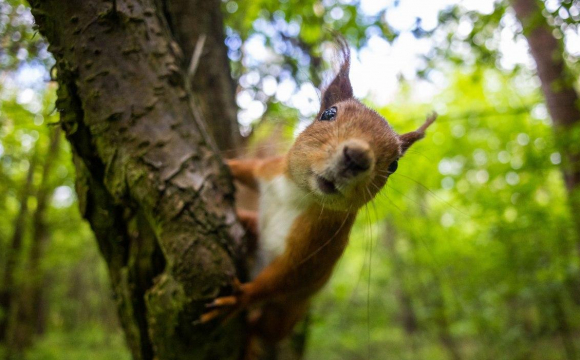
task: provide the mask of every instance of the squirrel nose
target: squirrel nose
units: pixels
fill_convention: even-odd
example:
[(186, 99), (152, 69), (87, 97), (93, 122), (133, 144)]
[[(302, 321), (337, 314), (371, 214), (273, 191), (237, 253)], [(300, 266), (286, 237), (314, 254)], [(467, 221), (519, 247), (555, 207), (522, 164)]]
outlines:
[(372, 160), (371, 153), (368, 144), (356, 142), (350, 142), (344, 145), (342, 153), (342, 161), (344, 168), (343, 174), (349, 176), (354, 176), (366, 171), (370, 168)]

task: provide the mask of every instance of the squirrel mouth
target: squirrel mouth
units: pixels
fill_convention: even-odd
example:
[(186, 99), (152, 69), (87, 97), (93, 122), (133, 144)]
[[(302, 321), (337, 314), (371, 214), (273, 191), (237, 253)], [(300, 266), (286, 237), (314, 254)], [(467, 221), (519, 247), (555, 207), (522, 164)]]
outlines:
[(320, 176), (316, 176), (316, 180), (318, 188), (325, 194), (334, 194), (338, 192), (338, 191), (334, 183), (334, 182)]

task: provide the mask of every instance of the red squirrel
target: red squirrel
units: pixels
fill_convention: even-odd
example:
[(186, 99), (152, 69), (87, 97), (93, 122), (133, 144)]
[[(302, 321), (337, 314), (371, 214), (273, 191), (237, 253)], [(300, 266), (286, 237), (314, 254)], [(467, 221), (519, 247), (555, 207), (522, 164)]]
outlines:
[(234, 178), (243, 184), (259, 192), (259, 211), (255, 212), (240, 210), (237, 215), (249, 234), (257, 238), (256, 260), (251, 273), (251, 282), (237, 285), (234, 294), (217, 298), (208, 305), (209, 311), (202, 316), (201, 321), (206, 322), (220, 315), (250, 308), (256, 310), (250, 321), (251, 331), (266, 341), (274, 343), (290, 334), (294, 326), (305, 314), (311, 297), (328, 281), (335, 265), (345, 249), (358, 209), (373, 199), (385, 184), (389, 176), (397, 170), (399, 160), (414, 142), (424, 137), (425, 130), (436, 118), (432, 116), (416, 131), (398, 135), (383, 117), (354, 98), (349, 76), (350, 50), (344, 41), (340, 41), (340, 70), (322, 94), (320, 110), (313, 122), (299, 135), (286, 155), (262, 159), (228, 160), (228, 165)]

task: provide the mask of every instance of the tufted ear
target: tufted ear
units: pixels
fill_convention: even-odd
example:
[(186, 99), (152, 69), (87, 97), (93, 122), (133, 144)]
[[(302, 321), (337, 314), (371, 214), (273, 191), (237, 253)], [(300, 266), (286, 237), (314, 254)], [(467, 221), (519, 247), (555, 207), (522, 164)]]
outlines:
[(421, 139), (425, 136), (425, 130), (434, 122), (438, 115), (434, 112), (429, 116), (428, 116), (424, 124), (418, 129), (412, 132), (406, 133), (399, 136), (402, 141), (402, 145), (401, 146), (403, 154), (417, 141)]
[(322, 112), (338, 102), (349, 99), (353, 97), (353, 90), (349, 79), (350, 61), (350, 50), (345, 39), (340, 36), (337, 36), (337, 40), (339, 47), (340, 65), (340, 69), (338, 73), (329, 85), (322, 91), (321, 106), (319, 116), (323, 113)]

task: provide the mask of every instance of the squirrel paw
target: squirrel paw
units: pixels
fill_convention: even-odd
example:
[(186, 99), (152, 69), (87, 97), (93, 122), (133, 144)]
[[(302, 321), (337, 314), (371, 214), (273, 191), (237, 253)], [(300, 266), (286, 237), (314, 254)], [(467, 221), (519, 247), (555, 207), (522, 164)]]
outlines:
[(203, 324), (211, 321), (218, 317), (225, 316), (223, 323), (227, 322), (237, 315), (241, 311), (243, 310), (246, 305), (244, 287), (236, 277), (233, 281), (232, 286), (235, 294), (227, 296), (219, 297), (206, 305), (207, 311), (200, 317), (199, 322)]

